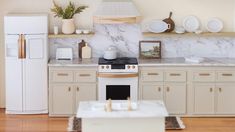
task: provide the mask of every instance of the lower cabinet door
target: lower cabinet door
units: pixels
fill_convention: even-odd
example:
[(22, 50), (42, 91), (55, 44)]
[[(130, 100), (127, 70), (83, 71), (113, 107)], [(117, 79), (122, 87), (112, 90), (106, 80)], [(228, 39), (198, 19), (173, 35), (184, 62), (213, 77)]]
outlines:
[(217, 91), (217, 103), (216, 114), (235, 114), (235, 95), (234, 97), (235, 89), (235, 84), (218, 84), (220, 85), (216, 85)]
[(95, 101), (97, 98), (96, 94), (97, 92), (97, 88), (96, 84), (79, 84), (75, 86), (76, 94), (76, 102), (74, 110), (74, 114), (78, 113), (77, 112), (77, 110), (79, 106), (79, 102), (82, 101)]
[(169, 113), (172, 114), (185, 114), (186, 112), (186, 84), (184, 83), (166, 83), (165, 86), (165, 101), (166, 107)]
[(53, 85), (52, 88), (52, 114), (59, 115), (69, 115), (73, 114), (73, 91), (71, 86), (69, 85)]
[(215, 85), (213, 84), (194, 84), (194, 113), (197, 114), (214, 114), (215, 112)]
[(163, 90), (164, 92), (163, 88), (163, 85), (161, 84), (143, 84), (142, 87), (142, 99), (145, 100), (163, 100)]

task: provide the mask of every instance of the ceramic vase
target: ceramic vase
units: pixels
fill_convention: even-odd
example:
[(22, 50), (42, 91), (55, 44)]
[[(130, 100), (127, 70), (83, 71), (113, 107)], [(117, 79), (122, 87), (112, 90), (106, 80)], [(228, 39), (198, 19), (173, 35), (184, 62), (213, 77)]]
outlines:
[(63, 19), (62, 22), (62, 33), (65, 34), (73, 34), (75, 31), (75, 26), (74, 19)]

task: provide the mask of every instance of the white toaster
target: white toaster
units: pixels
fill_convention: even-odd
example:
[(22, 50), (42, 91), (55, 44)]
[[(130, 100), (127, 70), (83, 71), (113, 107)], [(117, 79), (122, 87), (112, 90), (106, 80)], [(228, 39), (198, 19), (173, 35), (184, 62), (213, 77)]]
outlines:
[(73, 58), (73, 49), (71, 48), (57, 48), (56, 51), (56, 59), (59, 60), (72, 60)]

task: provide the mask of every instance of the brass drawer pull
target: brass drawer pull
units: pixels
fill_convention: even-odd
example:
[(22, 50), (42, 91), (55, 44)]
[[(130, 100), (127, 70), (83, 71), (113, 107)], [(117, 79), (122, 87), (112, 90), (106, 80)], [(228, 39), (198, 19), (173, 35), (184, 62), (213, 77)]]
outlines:
[(79, 91), (79, 87), (77, 87), (77, 91)]
[(158, 87), (158, 92), (161, 92), (161, 87)]
[(219, 88), (219, 92), (222, 92), (222, 88)]
[(210, 92), (213, 92), (213, 88), (210, 88)]
[(201, 73), (198, 75), (203, 76), (210, 76), (210, 74), (208, 73)]
[(167, 88), (167, 92), (170, 92), (170, 88), (168, 86)]
[(157, 73), (149, 73), (146, 75), (160, 75)]
[(233, 74), (222, 74), (222, 76), (233, 76)]
[(90, 74), (79, 74), (80, 77), (85, 77), (92, 76)]
[(170, 76), (181, 76), (181, 74), (173, 73), (171, 73)]
[(68, 76), (70, 74), (64, 73), (59, 73), (56, 75), (61, 76)]
[(69, 87), (68, 89), (69, 93), (71, 91), (71, 87)]

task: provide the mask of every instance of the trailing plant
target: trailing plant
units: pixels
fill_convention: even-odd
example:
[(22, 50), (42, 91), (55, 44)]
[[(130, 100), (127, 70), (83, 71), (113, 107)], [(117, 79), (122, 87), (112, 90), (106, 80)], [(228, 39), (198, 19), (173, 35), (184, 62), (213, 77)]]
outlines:
[(55, 7), (51, 8), (51, 11), (56, 15), (53, 17), (60, 17), (64, 19), (72, 19), (75, 14), (79, 14), (85, 9), (89, 7), (87, 6), (83, 6), (75, 7), (75, 4), (70, 1), (68, 6), (64, 9), (60, 6), (55, 3), (55, 1), (53, 1), (54, 6)]

